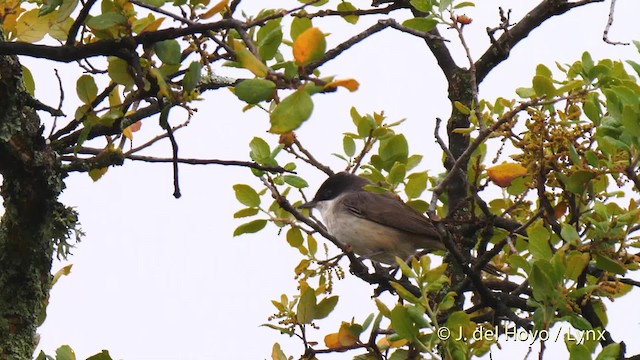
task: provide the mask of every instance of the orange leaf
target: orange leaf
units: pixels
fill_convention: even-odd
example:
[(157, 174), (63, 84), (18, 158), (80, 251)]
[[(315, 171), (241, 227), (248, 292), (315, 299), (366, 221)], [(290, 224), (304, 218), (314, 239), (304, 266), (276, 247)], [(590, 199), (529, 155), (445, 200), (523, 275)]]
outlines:
[(317, 27), (312, 27), (299, 34), (293, 44), (293, 53), (296, 63), (303, 66), (320, 59), (324, 55), (326, 48), (326, 43), (325, 36)]
[(564, 201), (562, 201), (556, 205), (554, 209), (554, 217), (557, 219), (561, 218), (566, 212), (567, 210), (567, 203)]
[(285, 146), (285, 147), (289, 147), (293, 144), (296, 139), (295, 133), (291, 131), (292, 132), (288, 132), (280, 134), (279, 139), (279, 144), (281, 144)]
[(344, 87), (350, 91), (352, 92), (356, 91), (359, 87), (359, 83), (354, 79), (343, 79), (341, 80), (336, 80), (329, 83), (324, 86), (325, 89), (330, 88), (334, 88), (340, 86)]
[(325, 336), (324, 340), (327, 347), (327, 348), (332, 349), (341, 347), (341, 345), (339, 341), (339, 337), (338, 333), (332, 333)]
[(127, 138), (131, 140), (132, 140), (133, 136), (132, 132), (136, 132), (140, 130), (142, 124), (141, 121), (138, 121), (130, 125), (123, 130), (123, 135)]
[(229, 0), (222, 0), (219, 2), (210, 9), (204, 13), (199, 16), (200, 19), (207, 19), (220, 12), (225, 9), (228, 5)]
[(517, 163), (508, 163), (504, 162), (504, 163), (492, 167), (487, 169), (487, 173), (489, 178), (497, 185), (501, 187), (505, 187), (509, 186), (514, 179), (527, 174), (527, 169), (521, 165)]

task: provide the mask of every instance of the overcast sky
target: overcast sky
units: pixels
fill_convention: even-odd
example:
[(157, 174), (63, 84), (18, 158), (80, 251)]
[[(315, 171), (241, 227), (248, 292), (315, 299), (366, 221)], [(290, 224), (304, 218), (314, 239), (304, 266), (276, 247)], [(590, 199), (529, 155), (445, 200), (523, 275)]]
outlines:
[[(275, 310), (269, 300), (296, 293), (293, 268), (301, 259), (272, 226), (257, 234), (232, 238), (233, 229), (243, 222), (232, 218), (232, 214), (243, 207), (234, 199), (233, 183), (259, 184), (247, 169), (216, 166), (180, 166), (182, 198), (174, 200), (170, 164), (151, 165), (128, 162), (123, 167), (110, 169), (96, 184), (85, 174), (73, 174), (66, 180), (67, 186), (61, 201), (77, 208), (86, 235), (67, 261), (55, 262), (52, 271), (72, 262), (72, 275), (62, 278), (52, 290), (47, 320), (39, 330), (41, 337), (40, 347), (51, 355), (59, 345), (69, 344), (81, 359), (107, 348), (115, 359), (269, 359), (273, 342), (281, 342), (287, 355), (299, 356), (303, 351), (302, 344), (261, 326)], [(338, 172), (345, 164), (329, 154), (341, 151), (342, 132), (353, 131), (348, 109), (354, 105), (362, 114), (383, 110), (390, 120), (408, 119), (398, 130), (408, 137), (411, 153), (427, 154), (421, 167), (433, 174), (441, 173), (440, 152), (433, 143), (434, 118), (447, 118), (450, 110), (446, 95), (446, 84), (425, 44), (419, 39), (387, 29), (351, 49), (322, 68), (322, 74), (357, 79), (362, 86), (354, 94), (342, 89), (334, 94), (313, 96), (315, 107), (312, 117), (298, 132), (299, 139), (317, 158)], [(583, 51), (590, 51), (593, 58), (640, 59), (635, 47), (614, 47), (601, 42), (609, 2), (591, 5), (549, 21), (514, 48), (509, 59), (498, 67), (481, 86), (481, 98), (492, 99), (498, 96), (515, 99), (515, 88), (529, 85), (538, 62), (555, 69), (554, 62), (570, 63), (580, 58)], [(182, 157), (248, 160), (250, 138), (260, 135), (275, 146), (278, 137), (268, 134), (268, 117), (257, 109), (242, 113), (242, 105), (227, 89), (207, 93), (190, 125), (177, 133)], [(324, 334), (337, 331), (340, 321), (353, 317), (360, 322), (376, 309), (370, 299), (373, 288), (349, 274), (334, 287), (340, 299), (332, 319), (317, 322), (321, 330), (311, 332), (311, 339), (322, 343)], [(73, 114), (77, 105), (74, 86), (78, 75), (74, 65), (54, 64), (22, 57), (36, 78), (36, 97), (55, 107), (59, 96), (53, 68), (58, 68), (65, 84), (65, 113)], [(498, 24), (497, 7), (513, 8), (512, 20), (518, 20), (533, 1), (480, 1), (480, 7), (465, 11), (475, 21), (464, 29), (476, 59), (489, 44), (484, 28)], [(628, 333), (640, 330), (640, 315), (630, 307), (637, 306), (638, 288), (630, 296), (613, 304), (610, 314), (614, 339), (634, 339)], [(640, 38), (636, 15), (640, 13), (639, 1), (620, 0), (610, 38), (624, 42)], [(338, 19), (314, 23), (329, 35), (330, 47), (373, 23), (363, 17), (355, 28)], [(522, 343), (514, 348), (503, 342), (507, 350), (494, 350), (492, 359), (523, 358), (529, 348)], [(322, 172), (301, 166), (298, 173), (312, 183), (306, 195), (310, 196), (324, 179)], [(156, 120), (149, 120), (133, 140), (139, 144), (160, 132)], [(455, 48), (458, 64), (466, 64), (452, 32), (443, 32)], [(243, 0), (244, 9), (250, 13), (266, 2), (255, 0)], [(168, 143), (150, 149), (154, 155), (171, 156)], [(219, 68), (220, 75), (249, 77), (248, 73)], [(640, 343), (627, 343), (629, 354), (640, 353)], [(562, 353), (563, 342), (548, 345), (549, 349)], [(170, 120), (173, 125), (184, 120), (177, 111)], [(277, 6), (289, 7), (296, 2), (280, 1)], [(320, 358), (350, 358), (353, 353)], [(368, 1), (354, 1), (355, 5), (366, 5)]]

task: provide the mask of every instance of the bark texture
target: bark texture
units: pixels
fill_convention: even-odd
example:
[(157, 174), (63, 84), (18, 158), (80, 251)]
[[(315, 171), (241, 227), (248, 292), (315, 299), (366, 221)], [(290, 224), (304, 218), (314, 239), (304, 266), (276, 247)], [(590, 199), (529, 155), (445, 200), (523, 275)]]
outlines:
[(22, 68), (16, 56), (0, 56), (0, 172), (3, 181), (0, 192), (4, 200), (4, 213), (0, 222), (0, 359), (28, 359), (32, 357), (36, 343), (36, 329), (44, 313), (51, 282), (50, 270), (56, 239), (64, 238), (75, 221), (75, 215), (59, 203), (57, 199), (63, 187), (62, 177), (55, 154), (46, 143), (42, 133), (43, 129), (36, 111), (28, 106), (30, 95), (25, 89), (22, 80)]

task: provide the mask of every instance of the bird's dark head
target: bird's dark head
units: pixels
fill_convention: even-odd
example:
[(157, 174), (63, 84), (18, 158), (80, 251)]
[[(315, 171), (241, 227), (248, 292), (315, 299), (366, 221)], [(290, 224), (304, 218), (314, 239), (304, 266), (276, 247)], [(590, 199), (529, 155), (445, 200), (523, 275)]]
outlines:
[(345, 172), (340, 172), (329, 177), (320, 187), (314, 197), (313, 200), (299, 206), (301, 208), (314, 208), (318, 202), (323, 201), (332, 200), (344, 193), (349, 192), (360, 191), (366, 185), (370, 184), (370, 181), (364, 178)]

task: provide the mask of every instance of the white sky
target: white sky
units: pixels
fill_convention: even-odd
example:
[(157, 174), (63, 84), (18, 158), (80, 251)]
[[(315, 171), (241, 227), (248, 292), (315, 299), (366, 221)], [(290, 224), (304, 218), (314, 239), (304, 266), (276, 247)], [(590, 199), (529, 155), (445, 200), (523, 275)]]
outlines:
[[(231, 186), (237, 182), (260, 186), (248, 169), (214, 166), (180, 166), (182, 199), (174, 200), (170, 164), (151, 165), (128, 162), (122, 168), (113, 168), (96, 184), (85, 174), (70, 175), (61, 201), (77, 207), (86, 235), (67, 262), (54, 262), (53, 272), (68, 263), (73, 263), (72, 275), (62, 278), (52, 291), (47, 320), (39, 330), (41, 337), (40, 347), (51, 355), (59, 345), (69, 344), (81, 359), (107, 348), (115, 359), (247, 359), (270, 358), (272, 344), (280, 341), (286, 354), (297, 358), (303, 351), (301, 343), (260, 325), (276, 310), (269, 302), (284, 293), (295, 294), (293, 267), (299, 262), (298, 251), (290, 247), (272, 226), (255, 235), (232, 238), (233, 229), (245, 221), (232, 219), (232, 214), (243, 207), (235, 200)], [(311, 119), (298, 132), (299, 139), (320, 160), (338, 171), (344, 165), (329, 154), (341, 151), (342, 133), (353, 129), (348, 110), (353, 105), (362, 113), (384, 110), (389, 119), (409, 119), (399, 128), (408, 138), (411, 152), (426, 154), (422, 167), (436, 174), (442, 170), (439, 151), (432, 138), (435, 117), (448, 118), (449, 110), (444, 79), (423, 41), (393, 30), (386, 30), (359, 44), (322, 68), (323, 75), (357, 79), (362, 87), (354, 94), (342, 89), (333, 94), (314, 96), (315, 109)], [(508, 61), (500, 65), (481, 85), (481, 98), (515, 97), (515, 88), (528, 85), (538, 62), (554, 69), (554, 62), (569, 63), (579, 59), (583, 51), (589, 50), (594, 58), (633, 59), (640, 62), (635, 46), (614, 47), (601, 42), (609, 3), (594, 4), (549, 21), (517, 46)], [(269, 118), (258, 110), (241, 113), (242, 104), (226, 89), (207, 94), (191, 124), (177, 133), (181, 157), (191, 157), (248, 160), (248, 143), (253, 136), (261, 136), (274, 145), (278, 137), (266, 133)], [(330, 319), (317, 322), (321, 330), (311, 332), (310, 338), (322, 343), (325, 334), (337, 331), (340, 321), (353, 317), (359, 322), (376, 309), (370, 299), (373, 288), (349, 274), (334, 287), (341, 300)], [(53, 68), (58, 68), (65, 83), (65, 113), (73, 115), (76, 106), (75, 81), (78, 75), (74, 65), (54, 64), (22, 57), (36, 78), (36, 97), (55, 107), (59, 96)], [(475, 21), (464, 29), (476, 59), (488, 44), (484, 28), (498, 24), (497, 5), (514, 8), (512, 19), (517, 21), (532, 1), (479, 1), (481, 7), (465, 11)], [(612, 306), (609, 314), (614, 340), (627, 340), (629, 354), (640, 353), (640, 344), (629, 342), (640, 328), (640, 315), (630, 306), (637, 307), (638, 289)], [(614, 40), (627, 41), (640, 38), (638, 23), (639, 1), (619, 0), (615, 23), (609, 36)], [(314, 22), (329, 35), (330, 47), (372, 23), (363, 18), (356, 28), (339, 19)], [(503, 342), (504, 350), (494, 350), (492, 359), (523, 358), (529, 348), (522, 343), (512, 347)], [(300, 166), (299, 174), (311, 181), (310, 197), (324, 178), (321, 172)], [(160, 132), (156, 120), (148, 120), (136, 137), (137, 144)], [(152, 148), (155, 155), (170, 156), (168, 143)], [(243, 5), (248, 12), (265, 3), (257, 0), (244, 0)], [(549, 351), (564, 355), (562, 341), (548, 345)], [(219, 75), (250, 76), (223, 68)], [(348, 359), (356, 352), (319, 358)], [(457, 64), (466, 64), (457, 45)], [(173, 125), (183, 120), (176, 114), (170, 120)], [(456, 42), (453, 32), (442, 32), (448, 38)], [(288, 7), (295, 2), (280, 1), (279, 6)], [(369, 1), (354, 1), (354, 5), (367, 5)]]

